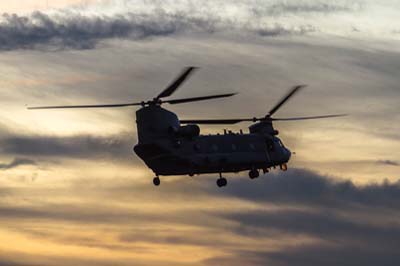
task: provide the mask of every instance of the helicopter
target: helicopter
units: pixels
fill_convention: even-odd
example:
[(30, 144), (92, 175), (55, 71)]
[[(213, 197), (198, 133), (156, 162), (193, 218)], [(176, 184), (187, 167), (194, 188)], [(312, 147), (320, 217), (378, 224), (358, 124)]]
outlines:
[[(287, 164), (292, 156), (291, 152), (278, 137), (279, 132), (273, 126), (273, 121), (293, 121), (339, 117), (347, 115), (345, 114), (283, 118), (272, 117), (287, 101), (307, 85), (296, 85), (262, 117), (227, 119), (202, 119), (180, 120), (176, 114), (161, 107), (164, 104), (178, 104), (230, 97), (238, 93), (229, 93), (196, 97), (164, 100), (173, 94), (190, 76), (198, 68), (191, 66), (183, 69), (182, 73), (175, 78), (164, 90), (151, 100), (118, 104), (50, 106), (28, 107), (29, 110), (49, 109), (96, 108), (111, 108), (135, 106), (141, 106), (136, 112), (136, 117), (138, 141), (133, 150), (154, 173), (153, 183), (156, 187), (160, 185), (160, 176), (182, 175), (219, 174), (216, 184), (219, 188), (227, 185), (227, 179), (221, 175), (225, 173), (235, 173), (246, 171), (251, 179), (259, 177), (261, 170), (265, 174), (272, 168), (278, 167), (285, 172), (288, 168)], [(245, 133), (241, 130), (237, 133), (225, 130), (223, 134), (201, 135), (199, 125), (232, 125), (242, 122), (254, 122), (249, 127), (249, 132)]]

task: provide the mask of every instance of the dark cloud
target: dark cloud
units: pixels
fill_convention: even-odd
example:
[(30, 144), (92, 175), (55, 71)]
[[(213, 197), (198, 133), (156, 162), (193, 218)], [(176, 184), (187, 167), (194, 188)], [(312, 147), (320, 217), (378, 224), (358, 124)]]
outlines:
[[(111, 157), (131, 159), (133, 158), (133, 153), (132, 149), (135, 143), (135, 137), (128, 134), (123, 133), (115, 136), (109, 136), (99, 137), (101, 136), (80, 135), (68, 137), (44, 136), (19, 136), (4, 138), (1, 142), (2, 147), (0, 149), (5, 153), (23, 156), (62, 157), (74, 157), (78, 158), (87, 157), (95, 158), (104, 157)], [(3, 165), (3, 167), (14, 167), (21, 164), (33, 163), (31, 161), (23, 160), (18, 160), (11, 163), (12, 164)]]
[(356, 246), (350, 247), (346, 245), (337, 244), (339, 245), (327, 246), (323, 245), (319, 246), (312, 246), (289, 249), (284, 252), (272, 252), (269, 254), (259, 254), (263, 257), (275, 265), (297, 265), (301, 266), (310, 265), (342, 265), (346, 266), (361, 265), (367, 266), (370, 265), (379, 265), (392, 266), (399, 265), (400, 261), (400, 254), (395, 250), (374, 250), (361, 248)]
[(29, 49), (41, 47), (48, 47), (58, 49), (68, 48), (77, 49), (90, 49), (95, 47), (99, 40), (111, 38), (121, 38), (142, 39), (147, 37), (167, 35), (179, 32), (186, 23), (179, 23), (179, 19), (166, 17), (161, 23), (152, 20), (153, 17), (149, 17), (131, 14), (111, 17), (103, 16), (86, 16), (74, 14), (68, 14), (53, 17), (41, 12), (35, 12), (29, 16), (23, 16), (4, 14), (3, 21), (0, 25), (0, 50)]
[(27, 264), (20, 263), (14, 262), (16, 261), (2, 259), (1, 256), (0, 254), (0, 266), (22, 266)]
[(36, 165), (36, 162), (32, 160), (28, 159), (20, 158), (15, 158), (12, 162), (8, 163), (0, 163), (0, 169), (2, 169), (6, 170), (14, 168), (25, 165)]
[(335, 180), (332, 178), (327, 178), (310, 171), (299, 169), (290, 169), (289, 171), (278, 175), (272, 174), (267, 174), (255, 182), (250, 182), (245, 179), (232, 180), (226, 190), (226, 193), (245, 200), (274, 203), (313, 206), (321, 206), (335, 208), (347, 208), (376, 206), (387, 208), (398, 208), (400, 205), (400, 181), (393, 183), (386, 181), (382, 183), (360, 186), (355, 184), (349, 180)]
[[(285, 236), (297, 238), (305, 236), (315, 240), (315, 243), (301, 244), (274, 252), (266, 251), (255, 252), (245, 251), (240, 251), (237, 260), (231, 257), (221, 258), (215, 258), (206, 262), (226, 265), (233, 261), (238, 261), (243, 264), (250, 265), (323, 265), (397, 265), (400, 260), (400, 255), (397, 251), (400, 244), (400, 228), (398, 207), (400, 203), (400, 183), (385, 182), (361, 186), (349, 181), (337, 181), (303, 170), (293, 170), (279, 175), (266, 175), (255, 184), (246, 180), (240, 180), (233, 182), (232, 186), (226, 189), (228, 194), (235, 197), (267, 204), (265, 210), (232, 211), (232, 212), (215, 214), (237, 224), (231, 228), (236, 234), (253, 239), (272, 239)], [(275, 207), (271, 209), (270, 204)]]
[(337, 265), (352, 266), (356, 265), (371, 266), (377, 265), (394, 266), (400, 264), (400, 257), (397, 251), (372, 250), (360, 248), (356, 246), (350, 247), (347, 245), (336, 244), (329, 245), (321, 243), (315, 245), (300, 245), (290, 248), (290, 247), (283, 250), (266, 252), (258, 251), (237, 251), (233, 257), (222, 257), (212, 258), (203, 262), (207, 265), (248, 265), (252, 266), (259, 265), (271, 265), (282, 266), (297, 265), (301, 266), (318, 265), (336, 266)]
[[(395, 224), (389, 224), (384, 222), (381, 224), (371, 224), (368, 220), (358, 219), (355, 217), (344, 217), (338, 212), (331, 212), (324, 209), (314, 210), (315, 211), (299, 210), (290, 210), (247, 212), (226, 215), (228, 219), (239, 222), (240, 226), (235, 230), (239, 234), (255, 237), (269, 236), (272, 231), (278, 231), (284, 235), (307, 235), (314, 238), (327, 240), (345, 245), (355, 245), (368, 248), (372, 247), (379, 248), (375, 243), (385, 243), (385, 249), (396, 249), (400, 244), (400, 226)], [(254, 229), (262, 229), (261, 231)]]
[[(152, 15), (131, 13), (110, 16), (102, 15), (85, 15), (67, 12), (56, 15), (50, 15), (40, 12), (35, 12), (27, 16), (21, 16), (14, 14), (3, 14), (0, 26), (0, 50), (31, 49), (92, 49), (102, 40), (116, 38), (139, 40), (151, 37), (165, 36), (187, 32), (202, 32), (211, 33), (223, 30), (234, 30), (239, 26), (234, 22), (223, 21), (217, 16), (198, 16), (182, 13), (168, 13), (162, 9), (156, 9)], [(244, 28), (240, 31), (252, 31), (262, 36), (272, 36), (292, 34), (304, 34), (315, 29), (309, 26), (302, 26), (297, 28), (287, 27), (276, 23), (258, 29)]]
[(380, 160), (376, 162), (379, 164), (380, 164), (392, 166), (400, 166), (400, 163), (396, 161), (390, 160)]

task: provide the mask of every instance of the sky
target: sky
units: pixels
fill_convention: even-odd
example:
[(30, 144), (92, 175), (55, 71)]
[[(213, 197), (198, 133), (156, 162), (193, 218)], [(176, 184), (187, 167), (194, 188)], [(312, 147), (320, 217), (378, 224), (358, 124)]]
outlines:
[[(400, 26), (398, 1), (346, 0), (297, 0), (231, 1), (209, 0), (198, 2), (186, 0), (172, 1), (145, 0), (57, 1), (22, 0), (14, 3), (0, 3), (0, 119), (0, 265), (48, 266), (81, 265), (194, 265), (399, 265), (400, 213), (400, 87)], [(299, 84), (309, 85), (275, 114), (282, 117), (347, 113), (346, 117), (322, 120), (275, 123), (283, 143), (294, 152), (287, 173), (276, 170), (251, 181), (246, 173), (227, 174), (228, 186), (220, 190), (215, 184), (216, 175), (161, 177), (161, 187), (152, 186), (153, 173), (131, 152), (136, 141), (135, 108), (83, 110), (28, 111), (25, 107), (39, 105), (116, 103), (152, 99), (185, 67), (191, 65), (201, 67), (173, 96), (186, 97), (232, 92), (240, 93), (232, 98), (166, 107), (184, 118), (219, 118), (263, 116), (290, 87)], [(201, 128), (203, 134), (222, 132), (223, 126), (205, 126)], [(246, 130), (249, 124), (244, 123), (229, 127), (235, 131)]]

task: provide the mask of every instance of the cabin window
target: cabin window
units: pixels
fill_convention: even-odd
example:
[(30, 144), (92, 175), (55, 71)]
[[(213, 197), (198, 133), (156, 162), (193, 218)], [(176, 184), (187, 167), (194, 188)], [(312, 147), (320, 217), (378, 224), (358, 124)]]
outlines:
[(176, 148), (180, 148), (181, 146), (181, 141), (180, 140), (176, 140), (174, 143), (174, 147)]
[(235, 150), (236, 152), (237, 148), (236, 144), (232, 144), (231, 147), (234, 152)]
[(251, 150), (255, 150), (255, 145), (252, 143), (249, 144)]

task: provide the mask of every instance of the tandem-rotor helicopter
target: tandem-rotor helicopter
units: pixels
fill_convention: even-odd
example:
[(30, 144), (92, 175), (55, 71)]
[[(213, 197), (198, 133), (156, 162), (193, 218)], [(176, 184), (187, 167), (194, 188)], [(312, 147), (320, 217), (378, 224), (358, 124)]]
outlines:
[[(282, 141), (277, 136), (279, 132), (273, 127), (273, 121), (292, 121), (339, 117), (346, 114), (285, 118), (278, 118), (272, 117), (290, 98), (301, 90), (305, 85), (294, 86), (264, 117), (229, 119), (202, 119), (180, 120), (176, 114), (161, 107), (162, 104), (178, 104), (234, 96), (236, 93), (221, 94), (188, 98), (162, 100), (172, 95), (194, 71), (197, 67), (187, 67), (172, 83), (157, 96), (151, 100), (131, 103), (91, 105), (55, 106), (28, 107), (28, 109), (104, 108), (136, 106), (141, 106), (136, 115), (138, 143), (133, 150), (155, 174), (153, 181), (155, 186), (161, 185), (159, 176), (180, 175), (187, 175), (192, 176), (196, 175), (218, 173), (219, 177), (216, 182), (218, 187), (223, 187), (227, 185), (227, 179), (222, 176), (223, 173), (235, 173), (248, 170), (248, 174), (251, 179), (259, 177), (261, 169), (265, 174), (272, 168), (279, 167), (282, 171), (287, 171), (287, 164), (291, 157), (291, 151), (283, 145)], [(226, 131), (222, 134), (208, 135), (201, 135), (199, 124), (227, 125), (236, 124), (242, 122), (254, 122), (249, 128), (249, 133)]]

